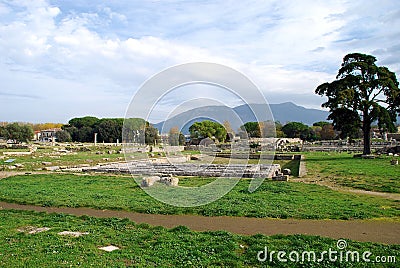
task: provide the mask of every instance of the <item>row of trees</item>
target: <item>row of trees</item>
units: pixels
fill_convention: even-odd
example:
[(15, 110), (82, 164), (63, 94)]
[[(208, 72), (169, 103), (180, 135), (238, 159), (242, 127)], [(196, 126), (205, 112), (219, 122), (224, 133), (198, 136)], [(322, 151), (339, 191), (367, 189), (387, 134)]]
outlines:
[[(34, 127), (39, 130), (51, 128), (57, 128), (61, 127), (62, 130), (56, 132), (56, 141), (61, 142), (68, 142), (72, 141), (79, 142), (94, 142), (94, 136), (97, 132), (97, 141), (100, 142), (114, 143), (118, 141), (122, 142), (123, 133), (126, 141), (153, 144), (161, 141), (157, 129), (143, 119), (137, 118), (126, 119), (124, 123), (124, 118), (105, 118), (101, 119), (91, 116), (86, 117), (74, 118), (70, 120), (67, 125), (48, 123), (40, 124), (18, 123), (4, 124), (4, 126), (0, 126), (0, 138), (17, 142), (27, 142), (33, 139), (34, 135)], [(184, 135), (175, 127), (170, 130), (169, 141), (171, 145), (182, 145), (185, 141)], [(125, 129), (123, 127), (125, 122)]]
[(26, 124), (12, 123), (4, 126), (0, 126), (0, 137), (1, 137), (7, 140), (11, 140), (15, 142), (27, 142), (33, 139), (34, 133), (32, 127), (32, 126)]
[(67, 125), (62, 126), (63, 130), (70, 135), (70, 140), (80, 142), (94, 142), (94, 133), (97, 133), (97, 140), (100, 142), (117, 142), (117, 140), (122, 141), (122, 136), (123, 118), (107, 118), (99, 119), (95, 117), (89, 116), (79, 118), (74, 118), (69, 121)]
[(313, 141), (318, 140), (330, 140), (334, 139), (339, 135), (334, 131), (332, 123), (322, 121), (314, 123), (311, 127), (307, 125), (300, 122), (290, 122), (284, 125), (279, 122), (247, 122), (240, 128), (244, 131), (246, 131), (248, 136), (256, 138), (265, 137), (276, 137), (280, 138), (284, 137), (293, 138), (299, 138), (303, 140)]
[(311, 127), (299, 122), (291, 122), (287, 124), (282, 127), (282, 131), (286, 137), (293, 138), (299, 138), (303, 140), (311, 141), (322, 140), (332, 140), (339, 137), (339, 133), (335, 131), (332, 124), (328, 122), (321, 121), (321, 122), (314, 123)]
[[(69, 121), (67, 125), (62, 126), (63, 132), (58, 132), (57, 141), (66, 141), (70, 140), (78, 142), (94, 142), (94, 136), (97, 132), (97, 141), (100, 142), (114, 143), (118, 141), (122, 142), (123, 133), (126, 141), (133, 142), (139, 142), (149, 144), (154, 144), (160, 139), (157, 129), (143, 119), (136, 118), (126, 119), (124, 128), (124, 118), (104, 118), (100, 119), (92, 116), (85, 116), (87, 117), (74, 118)], [(62, 139), (59, 138), (62, 134)]]
[[(125, 120), (125, 128), (123, 128), (124, 122), (122, 118), (109, 118), (101, 119), (89, 117), (75, 118), (71, 119), (67, 125), (62, 126), (63, 130), (56, 132), (56, 140), (60, 142), (67, 142), (71, 141), (82, 142), (94, 142), (94, 133), (97, 133), (97, 142), (113, 142), (122, 141), (122, 134), (124, 134), (125, 141), (152, 144), (161, 142), (157, 129), (143, 119), (135, 118)], [(335, 129), (334, 124), (324, 121), (314, 123), (311, 127), (300, 122), (290, 122), (284, 125), (278, 122), (248, 122), (241, 126), (239, 135), (243, 135), (251, 138), (270, 137), (279, 137), (298, 138), (309, 141), (324, 140), (331, 140), (339, 138), (344, 139), (348, 137), (352, 139), (362, 137), (362, 131), (348, 124), (348, 128)], [(235, 134), (228, 121), (221, 124), (207, 120), (200, 122), (195, 122), (189, 129), (192, 140), (200, 140), (204, 138), (211, 138), (223, 142), (232, 140)], [(27, 124), (12, 123), (5, 126), (0, 126), (0, 137), (17, 142), (27, 142), (33, 138), (33, 130), (31, 125)], [(169, 132), (168, 138), (167, 142), (171, 145), (185, 145), (185, 136), (180, 132), (178, 127), (172, 127)]]
[(33, 131), (40, 131), (48, 129), (61, 128), (63, 124), (61, 123), (38, 123), (34, 124), (30, 123), (26, 123), (31, 126), (32, 126)]
[[(239, 135), (251, 138), (272, 137), (278, 137), (299, 138), (303, 140), (313, 141), (318, 140), (331, 140), (336, 138), (341, 135), (336, 131), (331, 123), (322, 121), (314, 123), (311, 127), (300, 122), (290, 122), (284, 125), (278, 122), (274, 122), (248, 122), (241, 126)], [(229, 122), (225, 122), (222, 124), (207, 120), (205, 121), (195, 123), (189, 128), (190, 134), (192, 139), (196, 139), (211, 138), (219, 141), (220, 142), (229, 141), (235, 134), (230, 126)]]

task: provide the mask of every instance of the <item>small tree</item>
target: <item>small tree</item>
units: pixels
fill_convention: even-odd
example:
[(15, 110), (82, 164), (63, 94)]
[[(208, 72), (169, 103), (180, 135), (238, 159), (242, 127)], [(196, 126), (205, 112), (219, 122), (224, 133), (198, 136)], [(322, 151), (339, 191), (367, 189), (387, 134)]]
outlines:
[(313, 123), (313, 126), (318, 126), (322, 128), (322, 127), (326, 125), (328, 125), (332, 124), (326, 121), (321, 121)]
[(196, 122), (189, 127), (189, 131), (191, 135), (192, 138), (198, 139), (211, 138), (215, 137), (214, 138), (221, 142), (224, 142), (226, 138), (227, 133), (225, 127), (219, 123), (208, 120), (207, 120), (200, 122)]
[(169, 132), (168, 137), (168, 141), (169, 145), (176, 146), (179, 144), (179, 128), (177, 127), (172, 127)]
[(285, 137), (285, 135), (283, 131), (282, 130), (283, 125), (278, 121), (276, 121), (275, 124), (275, 128), (276, 136), (277, 138), (281, 138)]
[(336, 136), (334, 129), (332, 124), (327, 124), (322, 127), (320, 134), (322, 140), (333, 140)]
[(4, 134), (6, 139), (13, 140), (17, 142), (27, 142), (31, 140), (32, 140), (34, 133), (32, 127), (28, 125), (20, 125), (17, 123), (11, 123), (13, 124), (9, 124), (4, 128), (3, 133)]
[(148, 145), (155, 145), (156, 142), (159, 142), (159, 136), (158, 129), (157, 129), (150, 124), (146, 122), (145, 133), (145, 143)]
[(32, 127), (28, 125), (22, 125), (21, 128), (21, 139), (18, 141), (23, 142), (28, 142), (33, 139), (34, 135), (34, 133)]
[(77, 128), (73, 126), (68, 125), (64, 125), (60, 128), (62, 128), (62, 130), (68, 132), (70, 136), (72, 141), (78, 141), (78, 128)]
[(277, 137), (276, 127), (277, 123), (271, 120), (267, 120), (269, 121), (265, 121), (259, 122), (260, 136), (260, 137), (267, 138)]
[(395, 73), (391, 72), (387, 67), (380, 67), (375, 64), (376, 60), (374, 56), (357, 53), (345, 55), (342, 64), (335, 81), (318, 86), (315, 93), (329, 98), (322, 106), (330, 109), (329, 119), (333, 120), (334, 127), (346, 134), (350, 133), (354, 134), (356, 129), (361, 127), (363, 134), (364, 145), (363, 154), (371, 154), (371, 149), (370, 145), (371, 141), (370, 133), (372, 121), (373, 123), (376, 119), (380, 128), (390, 129), (394, 129), (394, 123), (398, 114), (400, 113), (400, 91)]
[(180, 146), (185, 145), (186, 139), (183, 133), (181, 131), (179, 134), (179, 144)]
[(225, 128), (227, 133), (230, 133), (235, 134), (235, 132), (233, 130), (229, 121), (225, 121), (224, 120), (223, 125)]
[(143, 119), (139, 118), (128, 118), (124, 120), (122, 132), (124, 142), (131, 143), (139, 143), (139, 142), (143, 143), (144, 141), (144, 136), (145, 128), (148, 123)]
[(59, 142), (68, 142), (72, 141), (72, 139), (70, 133), (64, 130), (60, 130), (62, 131), (57, 131), (55, 135), (56, 135), (56, 140)]
[(178, 127), (172, 127), (169, 132), (168, 139), (168, 143), (173, 146), (184, 145), (185, 141), (185, 139), (184, 135), (180, 132)]
[(5, 127), (1, 126), (0, 127), (0, 138), (6, 138), (7, 133)]
[(261, 137), (261, 133), (260, 124), (257, 122), (248, 122), (241, 126), (241, 128), (242, 130), (247, 132), (247, 135), (250, 137), (255, 138), (259, 138)]
[(291, 138), (297, 138), (306, 139), (309, 134), (309, 127), (306, 125), (300, 122), (290, 122), (288, 123), (282, 127), (282, 130), (286, 136), (286, 137)]

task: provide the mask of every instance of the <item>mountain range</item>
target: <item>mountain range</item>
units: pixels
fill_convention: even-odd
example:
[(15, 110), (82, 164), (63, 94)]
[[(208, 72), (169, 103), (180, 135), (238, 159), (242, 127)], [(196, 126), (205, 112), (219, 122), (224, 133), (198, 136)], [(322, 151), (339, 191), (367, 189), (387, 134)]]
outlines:
[[(261, 104), (245, 104), (232, 108), (224, 106), (208, 106), (192, 109), (181, 113), (165, 121), (153, 125), (159, 129), (160, 133), (167, 133), (171, 128), (176, 126), (181, 129), (182, 133), (187, 134), (189, 133), (188, 128), (195, 122), (210, 119), (221, 122), (228, 121), (234, 131), (238, 130), (243, 123), (254, 121), (262, 121), (271, 120), (271, 117), (268, 118), (265, 105)], [(273, 120), (281, 122), (283, 124), (294, 121), (303, 123), (309, 125), (319, 121), (326, 121), (328, 116), (329, 112), (316, 109), (311, 109), (299, 106), (291, 102), (284, 102), (286, 103), (274, 104), (269, 105), (273, 116)], [(256, 119), (255, 115), (265, 115), (265, 117)]]

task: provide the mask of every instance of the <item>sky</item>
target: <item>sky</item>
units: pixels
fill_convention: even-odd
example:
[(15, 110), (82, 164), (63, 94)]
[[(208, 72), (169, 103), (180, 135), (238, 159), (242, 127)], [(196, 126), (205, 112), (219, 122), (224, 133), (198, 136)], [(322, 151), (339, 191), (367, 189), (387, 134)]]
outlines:
[[(315, 88), (322, 83), (334, 80), (343, 58), (346, 54), (356, 52), (374, 55), (378, 59), (377, 64), (386, 66), (400, 77), (400, 4), (395, 0), (345, 1), (304, 0), (254, 1), (161, 1), (111, 0), (105, 1), (85, 0), (0, 0), (0, 121), (39, 122), (65, 122), (74, 117), (90, 115), (101, 117), (123, 117), (134, 95), (147, 80), (159, 72), (169, 67), (192, 62), (208, 62), (225, 65), (242, 73), (257, 85), (268, 103), (280, 103), (290, 101), (307, 108), (319, 108), (325, 99), (314, 94)], [(226, 95), (217, 86), (204, 90), (202, 85), (193, 85), (166, 96), (159, 104), (159, 110), (172, 111), (183, 103), (192, 103), (187, 99), (211, 97), (210, 104), (223, 99), (226, 106), (234, 106), (240, 102)]]

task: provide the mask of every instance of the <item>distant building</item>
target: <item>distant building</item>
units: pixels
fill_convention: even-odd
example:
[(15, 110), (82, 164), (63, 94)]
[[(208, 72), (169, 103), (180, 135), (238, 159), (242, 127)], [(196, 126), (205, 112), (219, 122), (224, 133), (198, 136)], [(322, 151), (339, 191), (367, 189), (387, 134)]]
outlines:
[(33, 140), (35, 141), (39, 141), (40, 140), (41, 132), (42, 131), (34, 131), (34, 136)]
[(52, 128), (54, 129), (50, 129), (42, 130), (40, 131), (39, 140), (41, 142), (51, 142), (56, 141), (56, 132), (63, 130), (60, 128)]
[(371, 137), (376, 139), (383, 138), (381, 133), (379, 129), (377, 128), (372, 128), (371, 131)]

